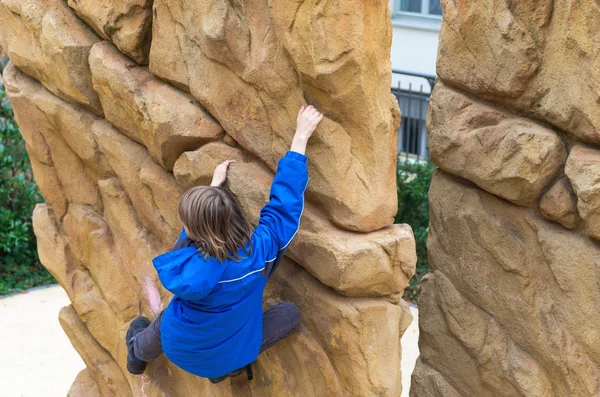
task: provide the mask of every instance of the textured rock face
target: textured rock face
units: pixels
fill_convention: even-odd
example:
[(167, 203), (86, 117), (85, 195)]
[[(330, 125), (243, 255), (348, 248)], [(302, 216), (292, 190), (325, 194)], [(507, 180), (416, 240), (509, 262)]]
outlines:
[(396, 140), (394, 132), (398, 126), (397, 104), (389, 92), (390, 76), (389, 52), (391, 35), (388, 4), (383, 1), (372, 2), (348, 1), (315, 5), (298, 1), (244, 5), (223, 0), (177, 1), (158, 0), (154, 2), (153, 42), (150, 55), (150, 70), (158, 76), (190, 92), (240, 145), (259, 158), (272, 171), (277, 161), (289, 147), (295, 126), (296, 110), (305, 100), (325, 110), (326, 117), (313, 143), (314, 159), (310, 164), (311, 182), (306, 195), (325, 209), (330, 219), (343, 228), (360, 231), (373, 231), (391, 224), (397, 209), (394, 199)]
[[(389, 92), (390, 71), (389, 54), (391, 29), (387, 2), (365, 3), (357, 1), (327, 4), (206, 1), (146, 1), (28, 0), (23, 2), (0, 0), (0, 43), (14, 62), (4, 72), (4, 81), (31, 158), (35, 176), (46, 202), (35, 208), (33, 220), (41, 260), (67, 292), (72, 304), (61, 311), (59, 321), (87, 366), (74, 381), (69, 397), (248, 396), (395, 396), (400, 395), (400, 337), (412, 319), (400, 297), (414, 271), (416, 261), (413, 234), (408, 225), (391, 225), (396, 206), (394, 130), (398, 127), (399, 111)], [(289, 147), (299, 106), (308, 102), (319, 106), (327, 116), (308, 147), (310, 182), (302, 225), (284, 261), (265, 293), (265, 308), (285, 299), (297, 304), (304, 319), (299, 331), (258, 358), (252, 383), (240, 377), (216, 385), (183, 372), (163, 357), (150, 364), (144, 376), (130, 376), (126, 369), (125, 334), (130, 320), (141, 314), (154, 319), (173, 297), (161, 286), (150, 260), (170, 248), (182, 228), (177, 215), (177, 200), (188, 186), (208, 183), (215, 166), (226, 158), (239, 160), (230, 170), (229, 186), (239, 197), (252, 223), (256, 223), (259, 210), (266, 202), (277, 160)]]
[[(267, 292), (267, 296), (274, 294), (286, 300), (294, 301), (304, 314), (303, 322), (321, 343), (331, 360), (338, 373), (342, 383), (350, 388), (353, 394), (358, 396), (375, 395), (382, 395), (398, 396), (401, 391), (397, 380), (401, 374), (398, 366), (390, 368), (390, 364), (399, 361), (401, 353), (400, 342), (396, 337), (396, 329), (400, 326), (402, 334), (410, 322), (410, 312), (407, 304), (402, 300), (397, 305), (380, 299), (350, 299), (341, 297), (322, 285), (301, 268), (288, 261), (282, 265), (281, 270)], [(325, 322), (329, 323), (327, 327), (320, 327)], [(349, 356), (356, 359), (348, 360)]]
[(70, 102), (81, 105), (97, 114), (102, 114), (101, 105), (91, 83), (91, 74), (87, 62), (82, 62), (88, 57), (91, 46), (100, 40), (86, 25), (73, 14), (63, 0), (1, 0), (0, 5), (0, 46), (9, 55), (11, 62), (23, 71), (41, 82), (53, 93)]
[(563, 2), (541, 1), (495, 2), (442, 1), (444, 12), (438, 59), (439, 80), (431, 101), (429, 118), (431, 155), (440, 169), (435, 172), (429, 196), (431, 216), (428, 249), (432, 272), (424, 281), (420, 303), (420, 356), (413, 377), (411, 392), (412, 397), (446, 396), (455, 397), (527, 397), (600, 396), (600, 352), (598, 348), (600, 259), (600, 158), (596, 93), (600, 85), (597, 60), (600, 8), (592, 2)]
[(486, 105), (475, 102), (464, 95), (447, 87), (440, 82), (433, 93), (428, 117), (429, 129), (429, 145), (432, 160), (441, 168), (456, 175), (474, 182), (483, 189), (520, 205), (529, 205), (536, 201), (540, 193), (553, 178), (564, 163), (566, 150), (563, 143), (558, 135), (551, 130), (519, 117), (510, 115)]
[(203, 111), (193, 98), (153, 76), (150, 72), (136, 65), (108, 42), (102, 42), (93, 47), (90, 54), (90, 61), (93, 83), (104, 109), (106, 119), (130, 138), (147, 147), (154, 160), (170, 172), (175, 162), (183, 152), (195, 149), (207, 142), (222, 138), (223, 131), (220, 125), (214, 121), (210, 115)]
[(562, 130), (567, 134), (590, 143), (600, 143), (600, 115), (596, 110), (597, 93), (600, 88), (600, 63), (597, 30), (600, 14), (596, 2), (568, 2), (545, 0), (532, 0), (504, 2), (497, 4), (492, 0), (476, 1), (443, 1), (444, 22), (441, 30), (438, 63), (438, 73), (441, 79), (470, 93), (510, 108), (517, 113), (522, 113), (545, 121)]
[(88, 369), (84, 369), (79, 373), (74, 382), (67, 395), (67, 397), (73, 397), (85, 395), (91, 397), (102, 397), (98, 386), (91, 376)]
[(600, 240), (600, 151), (583, 145), (577, 145), (572, 150), (569, 156), (566, 166), (565, 171), (572, 184), (575, 191), (578, 197), (577, 206), (582, 218), (585, 219), (588, 233), (592, 237)]
[(569, 229), (575, 229), (578, 225), (581, 219), (578, 213), (577, 206), (577, 196), (575, 195), (567, 178), (563, 177), (552, 186), (543, 197), (540, 202), (540, 210), (542, 215), (561, 224)]
[(151, 36), (152, 8), (152, 0), (129, 0), (125, 1), (111, 0), (68, 0), (68, 4), (75, 12), (81, 18), (103, 38), (111, 41), (124, 53), (139, 63), (143, 64), (147, 62)]
[(600, 356), (596, 331), (600, 325), (600, 316), (596, 310), (599, 299), (597, 291), (599, 246), (585, 235), (577, 235), (560, 226), (536, 215), (535, 211), (514, 206), (438, 171), (429, 195), (432, 203), (429, 253), (435, 270), (426, 283), (420, 304), (421, 350), (420, 360), (423, 370), (417, 370), (413, 378), (417, 383), (430, 382), (434, 373), (440, 373), (461, 396), (579, 396), (596, 395), (600, 390), (598, 367)]

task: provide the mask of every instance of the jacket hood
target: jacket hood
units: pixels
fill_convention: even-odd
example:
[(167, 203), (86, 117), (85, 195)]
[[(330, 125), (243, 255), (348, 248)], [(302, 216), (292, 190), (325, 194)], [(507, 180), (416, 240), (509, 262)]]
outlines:
[(205, 258), (192, 246), (172, 250), (153, 259), (153, 264), (156, 269), (161, 282), (165, 288), (175, 295), (186, 300), (198, 300), (207, 296), (217, 285), (225, 269), (225, 263), (220, 262), (214, 258)]

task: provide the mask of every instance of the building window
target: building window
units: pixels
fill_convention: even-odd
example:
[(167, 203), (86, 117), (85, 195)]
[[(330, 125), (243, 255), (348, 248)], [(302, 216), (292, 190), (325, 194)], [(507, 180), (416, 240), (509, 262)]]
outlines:
[(434, 16), (441, 16), (442, 14), (440, 0), (395, 0), (395, 5), (394, 9), (395, 13), (409, 13), (425, 15)]
[(391, 0), (390, 2), (393, 18), (393, 24), (397, 26), (425, 30), (436, 31), (440, 30), (442, 12), (440, 0)]

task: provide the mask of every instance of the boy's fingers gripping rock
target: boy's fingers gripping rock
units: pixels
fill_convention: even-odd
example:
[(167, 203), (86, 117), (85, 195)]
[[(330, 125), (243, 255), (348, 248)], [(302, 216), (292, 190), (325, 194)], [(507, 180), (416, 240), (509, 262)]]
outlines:
[(232, 164), (237, 162), (234, 160), (226, 160), (226, 161), (218, 165), (215, 169), (211, 186), (219, 187), (223, 185), (227, 177), (228, 167)]

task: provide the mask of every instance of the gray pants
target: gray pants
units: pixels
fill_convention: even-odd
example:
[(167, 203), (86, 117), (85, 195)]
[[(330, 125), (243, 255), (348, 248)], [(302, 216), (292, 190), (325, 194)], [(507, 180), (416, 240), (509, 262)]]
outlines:
[[(275, 306), (263, 313), (263, 339), (259, 354), (275, 345), (297, 329), (300, 324), (300, 313), (296, 306), (290, 302), (284, 302)], [(163, 353), (161, 339), (160, 328), (164, 311), (144, 330), (135, 336), (133, 344), (134, 355), (139, 359), (148, 362), (155, 360)]]

